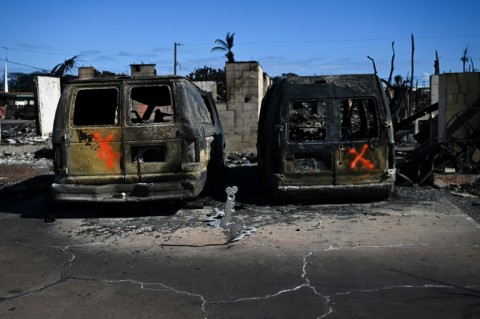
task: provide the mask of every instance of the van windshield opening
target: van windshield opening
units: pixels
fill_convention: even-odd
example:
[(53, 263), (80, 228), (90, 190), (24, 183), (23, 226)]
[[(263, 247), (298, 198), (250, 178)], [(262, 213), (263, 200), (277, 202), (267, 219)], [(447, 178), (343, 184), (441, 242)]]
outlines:
[(116, 125), (118, 125), (118, 104), (117, 100), (118, 98), (117, 89), (113, 88), (100, 88), (96, 89), (82, 89), (77, 91), (75, 101), (73, 119), (73, 124), (76, 126)]
[(135, 124), (147, 124), (168, 123), (173, 122), (173, 112), (172, 101), (169, 87), (165, 85), (160, 86), (151, 86), (133, 87), (130, 92), (130, 109), (129, 113), (130, 117), (130, 123)]

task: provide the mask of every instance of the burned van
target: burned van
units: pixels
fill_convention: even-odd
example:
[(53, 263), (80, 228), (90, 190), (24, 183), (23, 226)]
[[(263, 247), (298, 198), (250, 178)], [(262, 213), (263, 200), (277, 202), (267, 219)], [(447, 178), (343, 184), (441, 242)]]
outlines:
[(387, 198), (392, 192), (395, 179), (395, 170), (393, 129), (387, 100), (379, 78), (375, 75), (337, 75), (329, 76), (288, 77), (277, 80), (268, 91), (262, 103), (259, 122), (257, 146), (259, 166), (265, 191), (273, 198), (318, 199), (322, 200), (360, 198)]
[(212, 169), (218, 169), (223, 160), (224, 139), (221, 125), (212, 100), (185, 78), (176, 76), (163, 77), (157, 76), (136, 76), (134, 77), (96, 78), (73, 81), (63, 89), (55, 116), (53, 136), (55, 181), (52, 187), (53, 198), (58, 201), (98, 201), (107, 202), (164, 200), (169, 199), (180, 200), (194, 198), (203, 190), (207, 176), (207, 167), (211, 161), (216, 161)]

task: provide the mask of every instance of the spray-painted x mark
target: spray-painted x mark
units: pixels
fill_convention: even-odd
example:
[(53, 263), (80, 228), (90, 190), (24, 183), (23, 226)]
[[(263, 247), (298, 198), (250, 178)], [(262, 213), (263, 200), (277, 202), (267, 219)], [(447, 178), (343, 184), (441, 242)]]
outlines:
[(99, 151), (98, 152), (98, 158), (105, 161), (108, 168), (113, 169), (115, 164), (115, 160), (116, 160), (120, 159), (120, 155), (111, 148), (110, 142), (113, 138), (114, 137), (113, 133), (109, 134), (104, 140), (98, 132), (95, 132), (93, 135), (94, 139), (99, 143), (100, 147)]
[(368, 144), (364, 144), (362, 150), (359, 154), (355, 148), (353, 148), (349, 149), (348, 152), (351, 156), (352, 155), (356, 156), (354, 160), (350, 163), (350, 167), (351, 169), (355, 169), (357, 165), (358, 161), (359, 162), (369, 169), (373, 169), (374, 165), (371, 161), (364, 158), (362, 157), (366, 154), (365, 153), (368, 148)]

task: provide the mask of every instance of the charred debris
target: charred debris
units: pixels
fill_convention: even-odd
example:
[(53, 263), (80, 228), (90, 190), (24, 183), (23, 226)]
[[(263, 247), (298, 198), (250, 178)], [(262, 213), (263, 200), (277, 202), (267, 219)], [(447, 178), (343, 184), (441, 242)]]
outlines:
[[(441, 187), (464, 184), (479, 186), (480, 161), (480, 73), (475, 71), (458, 73), (441, 73), (438, 52), (434, 61), (434, 75), (430, 76), (430, 87), (418, 87), (418, 81), (414, 82), (414, 73), (415, 41), (413, 33), (411, 39), (411, 73), (410, 78), (404, 79), (399, 75), (393, 77), (395, 57), (394, 41), (392, 44), (392, 55), (390, 73), (387, 80), (382, 79), (386, 89), (394, 126), (396, 151), (397, 176), (396, 183), (404, 183), (416, 185), (432, 185)], [(375, 74), (377, 73), (374, 59), (367, 57), (372, 61)]]
[(397, 170), (397, 183), (403, 183), (417, 185), (428, 185), (442, 187), (457, 186), (461, 184), (479, 184), (480, 170), (480, 73), (451, 73), (432, 76), (430, 88), (416, 88), (411, 95), (410, 90), (405, 84), (387, 88), (390, 98), (390, 103), (394, 124)]
[(1, 130), (1, 143), (10, 145), (21, 144), (31, 144), (29, 145), (38, 144), (42, 144), (46, 143), (47, 139), (37, 135), (36, 120), (0, 120)]

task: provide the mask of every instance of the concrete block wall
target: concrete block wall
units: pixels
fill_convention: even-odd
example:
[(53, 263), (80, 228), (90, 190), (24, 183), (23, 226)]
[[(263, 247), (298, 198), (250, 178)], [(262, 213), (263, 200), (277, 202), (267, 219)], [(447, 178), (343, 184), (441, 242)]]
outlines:
[(256, 152), (256, 148), (258, 117), (262, 100), (267, 89), (270, 84), (270, 79), (264, 72), (258, 62), (236, 62), (226, 64), (226, 90), (227, 100), (225, 106), (221, 104), (217, 105), (224, 130), (227, 144), (227, 151), (248, 152)]
[[(457, 113), (471, 107), (480, 107), (480, 72), (471, 72), (469, 73), (448, 73), (432, 76), (431, 84), (432, 86), (432, 102), (437, 98), (439, 105), (438, 116), (437, 141), (440, 142), (444, 141), (444, 132), (451, 118), (455, 116)], [(480, 126), (480, 119), (476, 119), (472, 122), (476, 122)]]
[(202, 90), (206, 91), (211, 93), (214, 100), (215, 100), (216, 102), (218, 93), (217, 92), (217, 82), (213, 81), (193, 81), (193, 82), (196, 86)]

